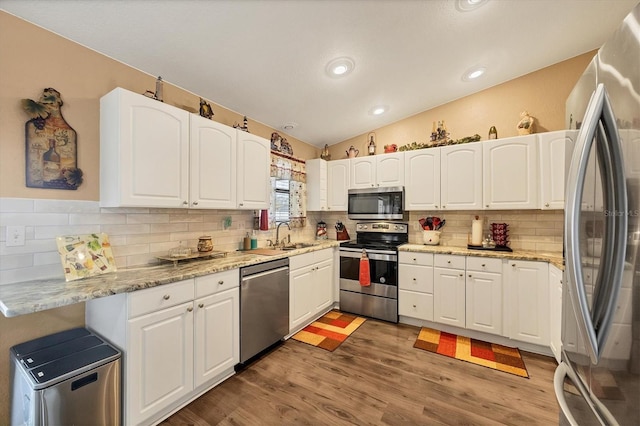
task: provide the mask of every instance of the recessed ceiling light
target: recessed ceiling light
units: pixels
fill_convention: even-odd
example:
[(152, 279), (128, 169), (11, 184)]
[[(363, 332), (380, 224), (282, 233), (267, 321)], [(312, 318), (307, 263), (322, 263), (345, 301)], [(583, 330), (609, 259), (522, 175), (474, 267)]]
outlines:
[(290, 122), (283, 124), (282, 127), (283, 130), (288, 130), (286, 131), (292, 130), (297, 127), (297, 123), (291, 122)]
[(350, 58), (346, 57), (341, 57), (333, 60), (328, 63), (326, 67), (326, 71), (329, 76), (336, 78), (343, 77), (350, 73), (354, 69), (355, 65), (354, 61)]
[(475, 67), (470, 69), (463, 74), (462, 79), (464, 81), (471, 81), (478, 78), (483, 75), (486, 71), (486, 67)]
[(377, 116), (382, 114), (386, 112), (389, 108), (387, 106), (381, 105), (377, 105), (379, 106), (375, 106), (369, 110), (369, 114), (372, 115)]
[(480, 7), (485, 4), (488, 0), (456, 0), (456, 9), (461, 12), (466, 12), (474, 10)]

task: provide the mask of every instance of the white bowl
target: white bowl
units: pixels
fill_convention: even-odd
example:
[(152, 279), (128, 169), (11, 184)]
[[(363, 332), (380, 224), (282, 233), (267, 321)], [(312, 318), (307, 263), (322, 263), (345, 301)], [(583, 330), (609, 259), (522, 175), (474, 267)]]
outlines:
[(423, 233), (423, 241), (425, 245), (437, 245), (439, 244), (441, 231), (428, 230), (424, 230)]

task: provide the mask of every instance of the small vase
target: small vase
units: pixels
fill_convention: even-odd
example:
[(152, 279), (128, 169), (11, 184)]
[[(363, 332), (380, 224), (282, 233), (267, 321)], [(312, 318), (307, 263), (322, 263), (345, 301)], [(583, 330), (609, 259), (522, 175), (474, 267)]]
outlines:
[(439, 245), (441, 231), (429, 230), (424, 230), (423, 233), (423, 241), (425, 245)]

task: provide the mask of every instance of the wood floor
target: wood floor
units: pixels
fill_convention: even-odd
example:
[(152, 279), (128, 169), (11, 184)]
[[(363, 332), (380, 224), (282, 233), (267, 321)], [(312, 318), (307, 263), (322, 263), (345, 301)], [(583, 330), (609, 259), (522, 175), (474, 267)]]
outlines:
[(558, 409), (553, 390), (553, 374), (556, 364), (552, 358), (524, 352), (523, 357), (530, 375), (528, 379), (412, 348), (420, 328), (406, 325), (398, 325), (369, 319), (332, 353), (290, 339), (164, 421), (162, 425), (404, 425), (489, 425), (502, 424), (515, 425), (558, 425)]

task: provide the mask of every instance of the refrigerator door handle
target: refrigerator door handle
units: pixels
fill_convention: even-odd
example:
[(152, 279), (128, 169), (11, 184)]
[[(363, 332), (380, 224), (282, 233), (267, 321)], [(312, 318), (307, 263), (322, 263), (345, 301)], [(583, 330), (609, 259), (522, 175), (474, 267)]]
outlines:
[[(567, 254), (566, 265), (570, 294), (579, 329), (586, 343), (586, 348), (593, 363), (597, 363), (608, 334), (617, 297), (618, 289), (624, 267), (627, 215), (626, 186), (623, 167), (615, 167), (614, 164), (622, 165), (622, 156), (617, 127), (604, 85), (599, 84), (591, 97), (582, 126), (577, 136), (567, 182), (567, 194), (565, 204), (565, 246)], [(605, 245), (602, 250), (604, 260), (610, 262), (599, 272), (607, 272), (608, 277), (598, 273), (600, 283), (607, 283), (602, 291), (612, 297), (605, 299), (605, 293), (596, 299), (600, 301), (605, 300), (605, 307), (596, 304), (594, 312), (604, 312), (595, 324), (590, 314), (582, 270), (582, 257), (579, 238), (580, 232), (580, 219), (582, 204), (582, 189), (585, 183), (589, 154), (597, 133), (604, 143), (598, 145), (599, 155), (604, 162), (603, 175), (607, 209), (613, 209), (604, 213), (615, 216), (607, 222)], [(607, 247), (612, 251), (607, 253)]]
[(561, 411), (571, 426), (579, 426), (578, 422), (575, 419), (572, 414), (568, 404), (566, 401), (564, 393), (564, 385), (565, 377), (569, 374), (569, 370), (564, 362), (561, 362), (555, 370), (553, 382), (554, 382), (554, 391)]
[(597, 333), (598, 354), (602, 353), (609, 335), (623, 277), (626, 253), (626, 241), (628, 221), (628, 204), (625, 173), (624, 173), (622, 147), (615, 119), (608, 95), (603, 85), (599, 85), (598, 89), (602, 88), (602, 110), (598, 131), (600, 139), (603, 143), (598, 144), (598, 157), (600, 161), (603, 183), (605, 206), (605, 237), (603, 244), (600, 267), (594, 300), (592, 317)]

